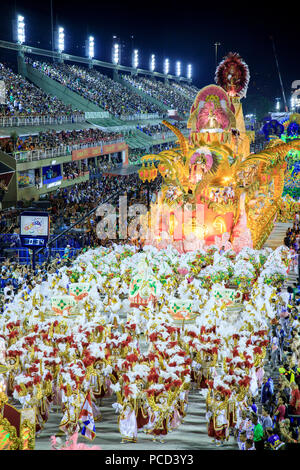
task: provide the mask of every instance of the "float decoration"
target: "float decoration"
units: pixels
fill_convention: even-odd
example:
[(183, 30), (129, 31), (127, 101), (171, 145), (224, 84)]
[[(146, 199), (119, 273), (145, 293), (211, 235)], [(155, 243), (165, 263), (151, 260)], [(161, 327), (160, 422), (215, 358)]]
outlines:
[(187, 126), (191, 131), (188, 139), (174, 126), (166, 121), (162, 121), (178, 137), (178, 147), (164, 151), (156, 155), (145, 155), (142, 159), (141, 177), (145, 176), (147, 162), (151, 162), (151, 169), (158, 162), (157, 169), (163, 179), (162, 187), (155, 203), (151, 204), (149, 213), (141, 217), (144, 245), (151, 245), (163, 250), (170, 244), (180, 252), (184, 252), (205, 249), (217, 243), (218, 248), (240, 252), (244, 247), (261, 248), (271, 232), (280, 207), (287, 165), (285, 159), (290, 150), (300, 150), (300, 138), (285, 143), (279, 138), (282, 127), (278, 130), (276, 138), (271, 140), (262, 152), (250, 154), (250, 143), (253, 138), (253, 133), (246, 131), (240, 99), (245, 96), (249, 80), (248, 68), (239, 55), (230, 53), (217, 69), (216, 78), (217, 85), (209, 85), (200, 90), (192, 106)]

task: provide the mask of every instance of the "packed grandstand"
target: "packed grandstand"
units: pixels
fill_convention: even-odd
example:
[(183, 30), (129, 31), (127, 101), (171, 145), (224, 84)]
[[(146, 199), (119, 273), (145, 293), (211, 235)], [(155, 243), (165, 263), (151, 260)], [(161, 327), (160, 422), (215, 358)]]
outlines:
[[(85, 212), (92, 209), (95, 205), (113, 191), (127, 188), (131, 183), (135, 201), (145, 200), (147, 189), (140, 181), (137, 172), (143, 155), (173, 148), (176, 144), (176, 136), (161, 122), (165, 117), (182, 131), (186, 131), (186, 116), (198, 89), (188, 83), (172, 84), (157, 80), (157, 90), (152, 93), (154, 100), (149, 99), (149, 84), (138, 79), (134, 81), (128, 76), (120, 76), (118, 81), (99, 71), (82, 65), (41, 61), (27, 56), (25, 60), (27, 74), (19, 74), (15, 64), (0, 63), (0, 81), (4, 81), (6, 93), (5, 99), (0, 105), (0, 151), (10, 159), (16, 171), (16, 180), (14, 190), (2, 192), (1, 231), (1, 261), (6, 255), (17, 256), (23, 263), (31, 257), (27, 249), (21, 250), (18, 233), (19, 213), (37, 201), (51, 201), (51, 236), (54, 237)], [(96, 236), (91, 237), (89, 229), (81, 232), (82, 226), (58, 240), (52, 249), (61, 255), (65, 246), (70, 245), (74, 256), (80, 248), (96, 244)], [(64, 100), (64, 96), (58, 92), (55, 83), (67, 88), (77, 96), (84, 98), (81, 103)], [(72, 156), (79, 150), (101, 148), (98, 156), (73, 160)], [(112, 171), (123, 166), (124, 160), (132, 168), (132, 175), (113, 175)], [(52, 89), (41, 85), (33, 74), (37, 72), (51, 79)], [(69, 210), (65, 211), (63, 201), (76, 207), (69, 218)], [(108, 146), (115, 146), (113, 153)], [(90, 219), (89, 228), (95, 222)], [(6, 188), (4, 178), (1, 185)], [(168, 110), (174, 113), (168, 117)], [(89, 115), (90, 108), (95, 111)], [(136, 89), (142, 89), (143, 95)]]

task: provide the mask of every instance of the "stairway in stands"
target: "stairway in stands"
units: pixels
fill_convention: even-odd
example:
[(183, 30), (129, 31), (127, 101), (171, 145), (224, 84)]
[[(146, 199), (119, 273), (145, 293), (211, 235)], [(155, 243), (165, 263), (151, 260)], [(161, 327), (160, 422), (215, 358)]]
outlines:
[(293, 224), (290, 222), (286, 223), (276, 223), (273, 230), (265, 244), (265, 247), (269, 247), (273, 249), (275, 249), (279, 246), (283, 244), (283, 242), (287, 229)]

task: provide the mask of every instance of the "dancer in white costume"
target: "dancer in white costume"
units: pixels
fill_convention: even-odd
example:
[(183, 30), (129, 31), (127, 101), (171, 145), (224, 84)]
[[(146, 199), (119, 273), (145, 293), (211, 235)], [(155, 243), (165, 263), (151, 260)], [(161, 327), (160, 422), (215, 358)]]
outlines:
[(137, 442), (137, 425), (136, 414), (135, 409), (131, 401), (128, 401), (123, 403), (123, 409), (119, 417), (119, 430), (122, 437), (122, 443), (129, 442), (133, 442), (133, 443)]

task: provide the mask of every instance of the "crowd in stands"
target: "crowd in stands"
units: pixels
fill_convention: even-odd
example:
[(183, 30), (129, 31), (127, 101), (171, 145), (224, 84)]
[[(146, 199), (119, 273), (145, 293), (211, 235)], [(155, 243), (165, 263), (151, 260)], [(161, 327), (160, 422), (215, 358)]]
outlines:
[(76, 65), (62, 64), (53, 64), (26, 59), (32, 66), (69, 89), (79, 94), (84, 98), (92, 102), (104, 110), (109, 111), (114, 117), (126, 116), (130, 116), (134, 114), (161, 113), (162, 108), (150, 102), (127, 88), (123, 85), (94, 69), (83, 68)]
[[(114, 193), (121, 191), (128, 194), (128, 198), (133, 202), (145, 200), (145, 192), (146, 190), (137, 174), (115, 176), (107, 175), (102, 173), (95, 178), (66, 188), (61, 188), (50, 193), (48, 198), (51, 203), (51, 208), (50, 212), (51, 218), (51, 234), (55, 235), (62, 230), (67, 228), (83, 214), (91, 210), (98, 202), (103, 200)], [(0, 233), (13, 235), (10, 239), (10, 248), (20, 247), (19, 230), (19, 223), (18, 216), (25, 209), (12, 209), (0, 212)], [(79, 170), (71, 162), (68, 170), (68, 174), (73, 175)], [(93, 217), (86, 227), (87, 231), (91, 231), (94, 227), (95, 221)], [(156, 182), (151, 184), (152, 189), (158, 188), (160, 184), (159, 177)], [(83, 166), (81, 170), (85, 171), (89, 169), (87, 165), (82, 163)], [(74, 244), (78, 247), (82, 244)], [(141, 192), (139, 188), (143, 188)], [(74, 238), (74, 233), (71, 237)]]
[(140, 162), (140, 158), (147, 153), (145, 152), (147, 151), (143, 151), (143, 149), (129, 149), (128, 156), (128, 160), (130, 164), (135, 164)]
[(81, 167), (79, 167), (77, 162), (70, 162), (63, 164), (63, 175), (64, 179), (74, 179), (80, 176), (85, 174), (89, 170), (87, 164), (83, 162), (81, 162)]
[(182, 94), (192, 101), (194, 101), (199, 91), (197, 88), (191, 85), (183, 84), (179, 84), (175, 82), (172, 82), (171, 84), (175, 89), (178, 92)]
[[(158, 123), (156, 124), (149, 125), (143, 124), (137, 125), (137, 129), (142, 132), (154, 138), (156, 134), (166, 134), (167, 132), (171, 132), (170, 129), (163, 124), (162, 123)], [(183, 122), (179, 121), (174, 124), (176, 128), (180, 129), (181, 131), (185, 129), (186, 129), (186, 122)]]
[(137, 164), (137, 163), (141, 164), (140, 158), (147, 154), (157, 154), (163, 151), (167, 150), (172, 149), (178, 146), (177, 142), (175, 141), (171, 141), (173, 142), (166, 142), (159, 144), (152, 145), (150, 148), (146, 149), (147, 148), (141, 149), (142, 148), (134, 149), (130, 149), (129, 147), (128, 159), (130, 164)]
[(0, 148), (7, 153), (35, 150), (39, 150), (56, 149), (62, 146), (69, 146), (71, 151), (72, 146), (75, 146), (79, 144), (88, 145), (96, 144), (100, 142), (103, 144), (118, 140), (123, 139), (123, 135), (118, 132), (105, 132), (98, 128), (86, 128), (88, 129), (74, 130), (70, 131), (64, 130), (58, 132), (54, 130), (45, 131), (35, 135), (23, 136), (17, 136), (15, 141), (12, 137), (0, 139)]
[(63, 116), (80, 116), (84, 117), (84, 113), (81, 111), (72, 109), (71, 105), (67, 105), (65, 104), (55, 96), (50, 96), (20, 75), (15, 73), (8, 67), (1, 63), (0, 64), (0, 80), (4, 81), (5, 85), (5, 103), (0, 105), (0, 117), (13, 117), (42, 116), (44, 115), (56, 118)]
[[(69, 227), (115, 192), (116, 193), (127, 194), (128, 206), (137, 203), (147, 204), (147, 187), (143, 185), (137, 174), (135, 173), (130, 175), (120, 176), (103, 176), (94, 180), (81, 183), (68, 188), (60, 189), (50, 194), (51, 208), (49, 212), (51, 220), (51, 234), (56, 235)], [(1, 258), (4, 254), (4, 249), (0, 242), (0, 255), (2, 270), (0, 274), (0, 314), (5, 304), (5, 301), (24, 287), (30, 289), (48, 273), (53, 272), (64, 263), (68, 262), (72, 258), (72, 254), (66, 257), (57, 255), (53, 261), (46, 261), (33, 272), (31, 266), (24, 266), (15, 259), (13, 255), (4, 257), (5, 261)], [(83, 224), (75, 225), (72, 230), (61, 237), (57, 242), (57, 248), (63, 248), (76, 249), (77, 254), (90, 247), (112, 244), (117, 240), (102, 240), (97, 237), (96, 226), (99, 219), (95, 211), (85, 220)], [(12, 247), (17, 247), (18, 229), (18, 216), (21, 211), (17, 209), (0, 213), (0, 230), (9, 230), (15, 234), (16, 240)], [(159, 190), (160, 180), (151, 184), (151, 193)], [(118, 223), (115, 231), (118, 233)]]
[(190, 110), (193, 100), (185, 96), (174, 88), (174, 86), (165, 83), (154, 79), (142, 77), (135, 77), (128, 75), (123, 75), (123, 79), (127, 81), (134, 87), (141, 90), (145, 93), (152, 97), (161, 102), (171, 110), (177, 110), (179, 113), (187, 116), (189, 114)]

